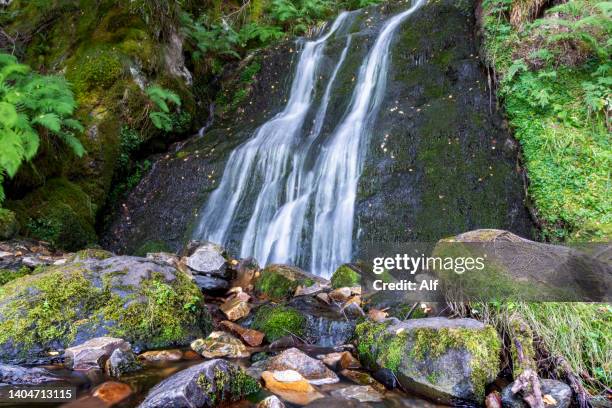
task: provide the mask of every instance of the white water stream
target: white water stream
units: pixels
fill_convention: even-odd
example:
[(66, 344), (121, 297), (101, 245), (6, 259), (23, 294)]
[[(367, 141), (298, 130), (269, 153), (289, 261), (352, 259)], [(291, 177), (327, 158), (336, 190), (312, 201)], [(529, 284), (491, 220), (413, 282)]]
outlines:
[[(411, 8), (388, 19), (383, 25), (374, 44), (360, 67), (350, 103), (342, 119), (328, 135), (322, 133), (334, 85), (352, 43), (351, 35), (346, 36), (345, 45), (323, 89), (325, 90), (316, 107), (315, 91), (324, 59), (324, 51), (328, 42), (352, 21), (350, 12), (341, 13), (328, 31), (318, 39), (304, 43), (295, 72), (289, 99), (283, 111), (261, 126), (250, 139), (231, 153), (218, 188), (210, 196), (204, 208), (194, 237), (226, 245), (237, 226), (246, 224), (246, 229), (240, 231), (241, 257), (255, 257), (260, 264), (283, 263), (300, 265), (314, 274), (329, 277), (340, 264), (351, 260), (353, 235), (354, 209), (358, 183), (376, 117), (385, 93), (389, 63), (389, 49), (398, 26), (423, 4), (426, 0), (415, 0)], [(310, 110), (315, 113), (312, 125), (304, 123)]]

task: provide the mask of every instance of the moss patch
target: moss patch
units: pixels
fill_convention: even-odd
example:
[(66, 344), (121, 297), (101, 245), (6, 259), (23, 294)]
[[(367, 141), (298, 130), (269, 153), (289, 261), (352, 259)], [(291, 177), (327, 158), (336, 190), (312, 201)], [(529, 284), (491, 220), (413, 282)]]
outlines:
[(228, 365), (228, 369), (224, 370), (218, 367), (214, 367), (214, 376), (212, 381), (203, 374), (199, 376), (196, 383), (207, 395), (211, 406), (216, 406), (219, 404), (238, 401), (249, 395), (259, 392), (261, 388), (260, 384), (253, 378), (248, 375), (240, 368), (232, 365)]
[(18, 270), (4, 269), (0, 269), (0, 285), (4, 285), (9, 282), (21, 277), (31, 274), (32, 272), (28, 267), (24, 266)]
[(14, 210), (22, 228), (21, 232), (25, 235), (48, 242), (56, 247), (68, 250), (76, 250), (96, 241), (97, 237), (94, 228), (94, 219), (95, 207), (92, 203), (90, 197), (77, 185), (64, 178), (57, 178), (49, 181), (42, 187), (18, 201), (7, 202), (7, 206)]
[(279, 305), (274, 306), (266, 305), (259, 308), (256, 313), (252, 326), (253, 329), (258, 330), (265, 333), (267, 341), (271, 342), (275, 341), (284, 336), (293, 334), (297, 336), (304, 336), (306, 318), (300, 312), (293, 308)]
[(281, 301), (291, 297), (294, 293), (299, 284), (297, 281), (289, 279), (289, 278), (281, 274), (267, 268), (262, 271), (262, 275), (255, 283), (255, 289), (258, 294), (263, 295), (273, 301)]
[(353, 287), (361, 285), (361, 276), (355, 271), (347, 265), (342, 265), (335, 271), (331, 278), (332, 288), (336, 289), (342, 287)]
[(0, 208), (0, 240), (6, 240), (11, 238), (18, 232), (19, 226), (15, 213), (11, 211), (6, 209)]
[(113, 274), (102, 275), (100, 271), (87, 270), (79, 261), (59, 267), (52, 267), (38, 274), (26, 276), (13, 281), (0, 288), (0, 313), (4, 317), (0, 324), (0, 351), (4, 354), (18, 352), (21, 356), (33, 358), (31, 353), (43, 349), (70, 346), (77, 338), (82, 341), (105, 333), (112, 336), (121, 337), (142, 348), (165, 347), (186, 344), (196, 336), (206, 335), (211, 329), (210, 320), (200, 290), (182, 273), (177, 271), (175, 280), (168, 282), (160, 275), (155, 274), (141, 281), (138, 287), (129, 286), (115, 287)]
[(139, 256), (144, 257), (149, 253), (168, 252), (173, 252), (164, 241), (147, 241), (138, 248), (134, 254), (135, 256)]

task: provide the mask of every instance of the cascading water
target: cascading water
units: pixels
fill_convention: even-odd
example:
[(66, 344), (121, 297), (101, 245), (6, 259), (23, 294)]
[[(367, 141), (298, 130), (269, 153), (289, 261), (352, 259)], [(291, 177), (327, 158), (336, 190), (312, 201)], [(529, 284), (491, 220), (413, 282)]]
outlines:
[[(218, 188), (212, 193), (202, 213), (195, 237), (225, 244), (232, 233), (241, 234), (241, 257), (253, 256), (262, 264), (287, 263), (300, 265), (321, 276), (329, 276), (338, 265), (351, 260), (354, 208), (358, 181), (369, 142), (372, 128), (385, 92), (391, 42), (398, 26), (426, 1), (416, 0), (410, 8), (385, 22), (372, 47), (360, 68), (349, 106), (341, 122), (327, 135), (322, 133), (333, 88), (352, 41), (349, 34), (332, 73), (327, 80), (319, 105), (314, 107), (316, 82), (324, 57), (325, 45), (350, 21), (352, 13), (342, 13), (323, 37), (304, 43), (296, 69), (289, 99), (284, 110), (259, 128), (249, 140), (232, 152)], [(249, 216), (245, 231), (238, 231), (238, 218)], [(304, 126), (310, 109), (317, 109), (312, 125)]]

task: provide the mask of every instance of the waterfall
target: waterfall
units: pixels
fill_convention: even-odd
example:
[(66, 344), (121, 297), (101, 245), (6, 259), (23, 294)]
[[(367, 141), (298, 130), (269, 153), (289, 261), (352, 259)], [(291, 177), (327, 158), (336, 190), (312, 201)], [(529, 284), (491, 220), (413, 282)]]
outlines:
[[(343, 65), (352, 42), (352, 35), (347, 35), (344, 47), (326, 84), (319, 105), (315, 107), (315, 89), (323, 61), (326, 43), (350, 23), (351, 13), (345, 12), (339, 15), (327, 32), (318, 39), (304, 43), (295, 71), (289, 99), (283, 111), (257, 129), (251, 138), (231, 153), (218, 188), (212, 193), (203, 210), (194, 237), (224, 244), (229, 240), (231, 234), (241, 234), (241, 257), (254, 256), (260, 264), (279, 263), (297, 264), (318, 275), (329, 276), (338, 265), (351, 260), (354, 208), (358, 180), (361, 172), (373, 125), (385, 92), (389, 58), (389, 49), (396, 29), (405, 19), (423, 4), (426, 0), (416, 0), (410, 9), (392, 17), (384, 23), (371, 49), (361, 65), (349, 106), (340, 123), (328, 134), (322, 134), (327, 112), (337, 75)], [(237, 231), (239, 217), (249, 217), (245, 231)], [(312, 125), (305, 123), (308, 113), (317, 109)]]

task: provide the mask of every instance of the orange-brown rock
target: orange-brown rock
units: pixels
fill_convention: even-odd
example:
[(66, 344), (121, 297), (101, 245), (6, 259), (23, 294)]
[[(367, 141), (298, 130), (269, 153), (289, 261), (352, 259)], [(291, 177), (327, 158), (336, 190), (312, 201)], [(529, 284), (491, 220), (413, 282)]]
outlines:
[(233, 322), (227, 321), (222, 321), (221, 324), (224, 328), (237, 335), (247, 344), (252, 347), (256, 347), (262, 344), (265, 334), (256, 330), (250, 329), (245, 328)]
[(129, 385), (119, 382), (111, 381), (103, 383), (94, 389), (93, 396), (101, 400), (110, 407), (124, 401), (132, 395), (133, 391)]
[[(290, 403), (303, 406), (323, 397), (311, 384), (298, 373), (293, 370), (294, 375), (289, 375), (288, 370), (284, 372), (276, 372), (264, 371), (261, 375), (267, 389)], [(291, 380), (297, 381), (279, 381), (284, 379)]]

